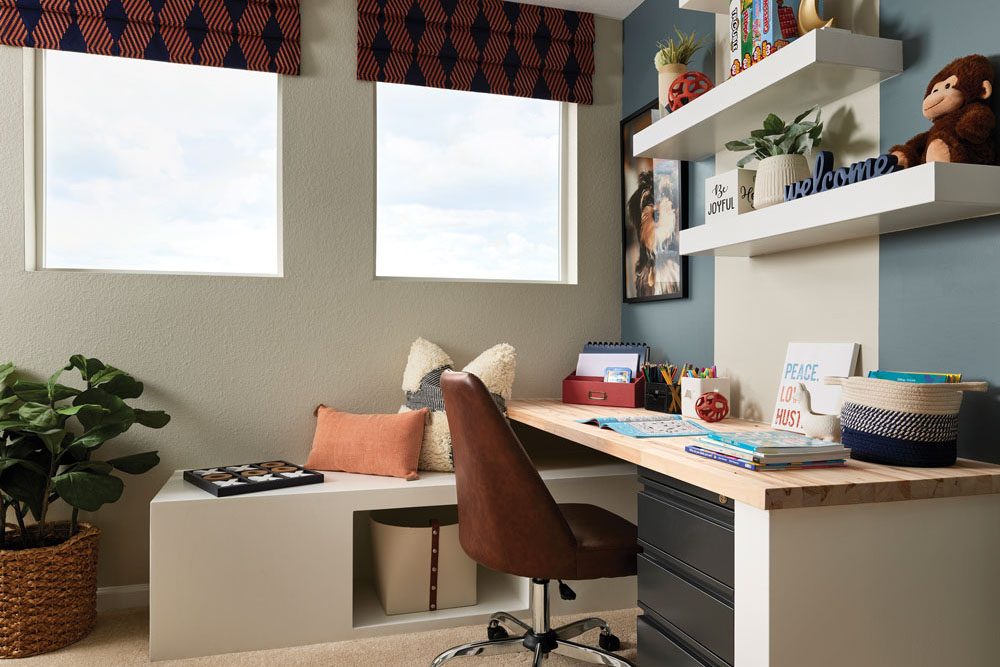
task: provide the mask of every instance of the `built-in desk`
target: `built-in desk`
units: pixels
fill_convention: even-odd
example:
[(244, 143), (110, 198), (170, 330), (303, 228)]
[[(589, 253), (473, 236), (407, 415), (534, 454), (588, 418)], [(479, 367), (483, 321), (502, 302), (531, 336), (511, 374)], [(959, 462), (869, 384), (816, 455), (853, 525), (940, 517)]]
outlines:
[[(507, 404), (510, 419), (638, 465), (642, 487), (638, 499), (639, 533), (644, 550), (639, 563), (639, 604), (646, 612), (639, 622), (639, 667), (826, 667), (941, 667), (996, 667), (1000, 657), (1000, 466), (962, 460), (950, 468), (902, 468), (851, 461), (842, 469), (758, 473), (708, 460), (683, 452), (690, 438), (637, 439), (574, 421), (599, 415), (642, 414), (643, 410), (567, 405), (555, 400), (516, 400)], [(722, 430), (765, 429), (764, 425), (730, 419), (707, 427)]]

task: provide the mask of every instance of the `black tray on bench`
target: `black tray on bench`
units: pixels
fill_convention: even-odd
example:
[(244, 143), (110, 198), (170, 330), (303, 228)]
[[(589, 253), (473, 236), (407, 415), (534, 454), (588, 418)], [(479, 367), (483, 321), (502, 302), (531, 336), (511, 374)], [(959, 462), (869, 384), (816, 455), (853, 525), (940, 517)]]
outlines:
[(183, 476), (185, 480), (218, 497), (224, 497), (311, 484), (321, 483), (325, 480), (323, 474), (283, 460), (271, 460), (266, 462), (192, 470), (185, 470)]

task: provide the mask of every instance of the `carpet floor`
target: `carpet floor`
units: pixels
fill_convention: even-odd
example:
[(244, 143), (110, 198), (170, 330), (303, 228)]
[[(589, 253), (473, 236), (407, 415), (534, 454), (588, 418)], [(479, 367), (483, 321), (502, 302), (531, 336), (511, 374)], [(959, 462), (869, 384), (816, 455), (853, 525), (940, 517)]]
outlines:
[[(282, 649), (250, 652), (154, 663), (160, 667), (252, 667), (265, 666), (298, 667), (427, 667), (437, 654), (452, 646), (485, 639), (484, 625), (465, 627)], [(100, 614), (95, 630), (84, 640), (54, 653), (13, 661), (20, 667), (123, 667), (148, 664), (148, 609), (135, 609)], [(635, 661), (636, 617), (638, 610), (630, 609), (594, 614), (604, 618), (622, 641), (622, 656)], [(532, 657), (526, 653), (462, 659), (452, 662), (457, 667), (526, 667), (531, 665)], [(571, 667), (583, 664), (553, 654), (546, 662), (546, 667)], [(597, 646), (599, 631), (593, 630), (575, 640), (581, 643)], [(554, 627), (584, 616), (575, 614), (572, 618), (553, 618)]]

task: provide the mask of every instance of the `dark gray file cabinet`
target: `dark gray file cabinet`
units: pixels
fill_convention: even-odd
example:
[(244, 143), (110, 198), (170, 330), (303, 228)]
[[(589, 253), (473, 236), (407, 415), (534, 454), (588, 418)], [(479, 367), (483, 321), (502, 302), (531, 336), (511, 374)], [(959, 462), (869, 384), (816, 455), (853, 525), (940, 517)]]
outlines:
[(638, 658), (640, 667), (728, 667), (734, 663), (734, 502), (705, 490), (646, 469), (640, 469), (641, 490), (638, 497), (639, 537), (643, 552), (638, 561), (639, 606), (645, 611), (638, 621)]

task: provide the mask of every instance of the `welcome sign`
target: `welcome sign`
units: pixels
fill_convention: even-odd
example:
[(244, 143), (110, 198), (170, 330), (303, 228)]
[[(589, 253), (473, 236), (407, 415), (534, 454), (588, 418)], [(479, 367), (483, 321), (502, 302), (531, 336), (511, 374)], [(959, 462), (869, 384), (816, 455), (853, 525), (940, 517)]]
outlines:
[(813, 177), (785, 186), (785, 202), (874, 178), (901, 170), (896, 156), (887, 154), (855, 163), (847, 167), (833, 170), (834, 159), (833, 152), (821, 151), (816, 158)]
[(823, 377), (847, 377), (852, 375), (857, 362), (860, 346), (854, 343), (789, 343), (783, 368), (775, 410), (772, 420), (773, 428), (805, 434), (801, 424), (801, 407), (798, 400), (798, 383), (805, 383), (810, 395), (812, 411), (819, 414), (838, 414), (841, 400), (841, 387), (824, 385)]

